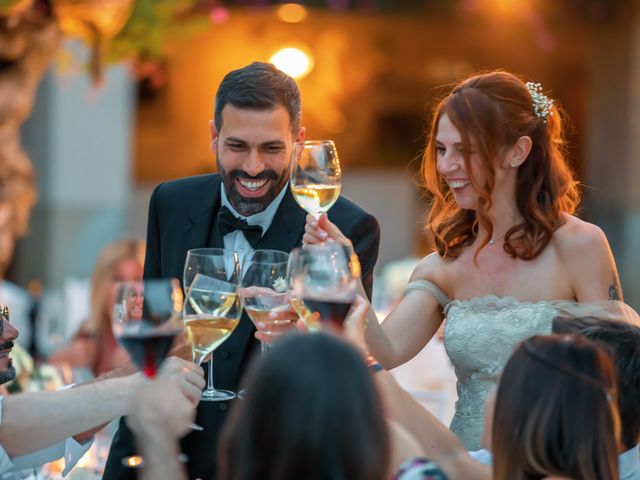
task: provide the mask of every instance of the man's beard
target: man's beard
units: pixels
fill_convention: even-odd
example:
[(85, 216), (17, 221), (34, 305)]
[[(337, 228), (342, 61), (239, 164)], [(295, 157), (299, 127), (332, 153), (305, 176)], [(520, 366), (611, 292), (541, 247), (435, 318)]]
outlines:
[(15, 379), (16, 377), (16, 370), (12, 363), (11, 362), (9, 366), (7, 369), (0, 372), (0, 384), (4, 384)]
[[(16, 375), (16, 371), (11, 358), (8, 358), (8, 367), (4, 370), (0, 371), (0, 384), (3, 384), (15, 379)], [(8, 341), (0, 344), (0, 351), (9, 350), (14, 347), (14, 342)]]
[[(217, 163), (218, 172), (221, 178), (228, 198), (231, 204), (238, 212), (244, 216), (250, 216), (264, 211), (268, 206), (278, 195), (288, 180), (289, 172), (285, 169), (280, 176), (272, 169), (265, 170), (256, 176), (250, 176), (241, 170), (226, 171), (222, 166), (218, 160)], [(236, 181), (239, 177), (248, 180), (262, 180), (266, 179), (271, 181), (271, 185), (267, 192), (260, 197), (245, 197), (241, 195), (237, 188)]]

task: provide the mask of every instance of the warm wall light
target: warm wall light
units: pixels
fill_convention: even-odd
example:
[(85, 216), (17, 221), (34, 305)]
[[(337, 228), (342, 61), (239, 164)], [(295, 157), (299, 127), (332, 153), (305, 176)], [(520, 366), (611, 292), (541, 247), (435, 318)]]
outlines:
[(298, 23), (302, 21), (306, 18), (307, 14), (306, 8), (302, 5), (295, 3), (287, 3), (280, 6), (277, 10), (277, 14), (280, 19), (285, 22), (292, 23)]
[(273, 55), (270, 60), (277, 68), (296, 79), (300, 79), (306, 76), (313, 68), (313, 59), (301, 49), (293, 47), (288, 47), (280, 50)]

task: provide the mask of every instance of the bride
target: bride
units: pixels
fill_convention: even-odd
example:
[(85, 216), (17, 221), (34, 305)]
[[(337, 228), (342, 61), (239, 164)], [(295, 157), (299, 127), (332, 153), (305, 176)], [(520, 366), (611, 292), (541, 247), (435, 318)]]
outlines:
[[(573, 216), (579, 201), (578, 185), (566, 161), (560, 111), (537, 84), (527, 83), (507, 72), (497, 71), (470, 77), (460, 83), (437, 105), (423, 161), (423, 176), (433, 200), (427, 223), (437, 249), (416, 266), (404, 297), (381, 325), (373, 318), (368, 322), (367, 341), (370, 352), (387, 370), (402, 364), (416, 355), (433, 336), (446, 317), (444, 343), (456, 371), (458, 399), (451, 427), (469, 450), (479, 450), (483, 427), (483, 407), (486, 394), (496, 386), (499, 376), (514, 347), (526, 337), (550, 332), (552, 319), (559, 315), (582, 315), (595, 312), (610, 312), (625, 305), (611, 300), (622, 300), (617, 271), (606, 237), (598, 227)], [(307, 245), (328, 239), (348, 242), (324, 214), (318, 221), (308, 216), (304, 241)]]

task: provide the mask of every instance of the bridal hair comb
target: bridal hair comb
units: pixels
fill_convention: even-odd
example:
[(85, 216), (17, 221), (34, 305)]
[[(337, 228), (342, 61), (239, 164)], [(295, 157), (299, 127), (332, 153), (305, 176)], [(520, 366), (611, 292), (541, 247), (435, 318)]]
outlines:
[(545, 122), (548, 116), (553, 115), (552, 107), (554, 103), (553, 99), (549, 99), (542, 91), (542, 86), (540, 83), (528, 82), (527, 81), (526, 86), (533, 100), (534, 114)]

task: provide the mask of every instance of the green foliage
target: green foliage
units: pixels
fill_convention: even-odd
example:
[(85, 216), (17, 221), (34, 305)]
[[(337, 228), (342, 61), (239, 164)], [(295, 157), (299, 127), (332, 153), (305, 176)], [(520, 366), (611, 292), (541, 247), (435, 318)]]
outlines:
[(144, 58), (161, 58), (171, 42), (205, 30), (208, 24), (207, 16), (190, 14), (198, 0), (134, 0), (132, 13), (124, 28), (110, 43), (106, 56), (107, 61), (116, 61), (120, 59), (133, 57)]

